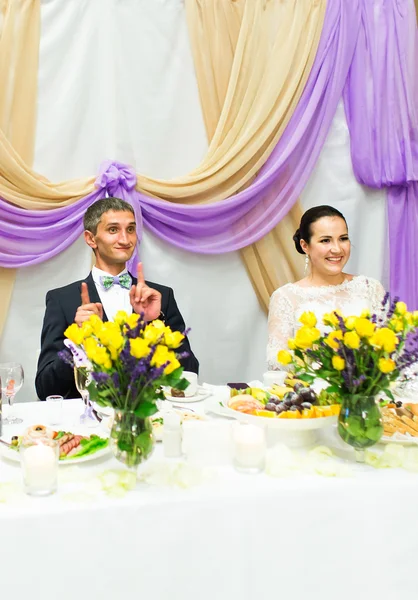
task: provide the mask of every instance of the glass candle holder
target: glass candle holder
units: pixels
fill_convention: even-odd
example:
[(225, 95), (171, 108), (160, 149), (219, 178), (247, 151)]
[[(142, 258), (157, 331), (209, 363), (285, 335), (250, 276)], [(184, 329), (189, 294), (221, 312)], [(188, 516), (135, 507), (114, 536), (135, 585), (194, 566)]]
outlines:
[(266, 433), (264, 428), (246, 423), (238, 422), (233, 425), (232, 431), (234, 466), (239, 471), (249, 473), (257, 473), (264, 470), (266, 457)]
[(49, 422), (52, 425), (57, 425), (61, 423), (62, 417), (62, 409), (63, 397), (59, 395), (51, 395), (46, 398), (47, 403)]
[(47, 438), (39, 438), (38, 440), (22, 441), (19, 450), (25, 492), (30, 495), (37, 496), (44, 496), (52, 494), (57, 490), (58, 464), (59, 458), (59, 445), (57, 441)]

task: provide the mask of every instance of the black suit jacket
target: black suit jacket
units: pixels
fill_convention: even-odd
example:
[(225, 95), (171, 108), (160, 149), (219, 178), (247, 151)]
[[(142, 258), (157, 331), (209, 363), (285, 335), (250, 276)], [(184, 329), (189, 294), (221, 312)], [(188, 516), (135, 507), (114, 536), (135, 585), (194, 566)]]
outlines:
[[(59, 394), (66, 398), (74, 398), (80, 396), (75, 386), (73, 372), (70, 366), (64, 362), (58, 356), (58, 352), (64, 349), (64, 332), (69, 325), (73, 323), (77, 309), (80, 305), (81, 287), (82, 280), (48, 292), (46, 298), (46, 308), (41, 337), (41, 350), (39, 358), (35, 383), (38, 396), (41, 400), (45, 400), (48, 395)], [(171, 288), (151, 282), (146, 282), (148, 286), (154, 288), (162, 294), (161, 309), (165, 316), (165, 322), (172, 330), (184, 332), (185, 324), (177, 305)], [(187, 351), (190, 355), (180, 361), (185, 370), (192, 371), (198, 373), (199, 364), (191, 349), (187, 337), (177, 352)], [(100, 302), (100, 298), (91, 274), (83, 281), (87, 283), (91, 302)], [(138, 283), (133, 277), (133, 284)], [(105, 313), (103, 319), (108, 320)]]

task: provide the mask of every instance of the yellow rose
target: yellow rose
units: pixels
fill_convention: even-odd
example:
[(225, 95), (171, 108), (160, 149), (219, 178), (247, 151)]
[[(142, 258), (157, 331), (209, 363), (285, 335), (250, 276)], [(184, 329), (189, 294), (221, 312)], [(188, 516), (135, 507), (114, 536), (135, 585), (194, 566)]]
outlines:
[(331, 313), (324, 314), (323, 319), (323, 323), (326, 325), (336, 326), (339, 324), (339, 320), (337, 315), (341, 315), (339, 311), (334, 311)]
[(84, 321), (81, 326), (81, 329), (85, 338), (90, 337), (93, 333), (93, 329), (90, 322), (88, 321)]
[(334, 355), (332, 358), (332, 364), (335, 370), (336, 369), (338, 371), (342, 371), (345, 367), (345, 360), (339, 356), (338, 355)]
[(389, 323), (395, 332), (402, 332), (404, 328), (403, 320), (401, 318), (394, 316), (389, 322)]
[(278, 362), (279, 362), (284, 365), (287, 365), (291, 363), (292, 361), (292, 355), (288, 352), (284, 350), (282, 350), (278, 352), (277, 357)]
[(167, 375), (171, 373), (181, 366), (180, 363), (173, 353), (174, 357), (170, 358), (170, 362), (169, 363), (164, 370), (164, 374)]
[(180, 364), (176, 357), (174, 352), (170, 351), (166, 346), (159, 344), (156, 348), (153, 357), (151, 361), (151, 366), (161, 367), (163, 364), (168, 363), (164, 370), (164, 374), (169, 374), (179, 367)]
[(335, 350), (338, 350), (339, 346), (339, 344), (338, 340), (342, 340), (343, 338), (343, 334), (341, 330), (336, 330), (338, 331), (331, 331), (325, 339), (325, 343), (330, 347)]
[(118, 325), (112, 322), (107, 322), (102, 324), (101, 328), (97, 330), (96, 335), (99, 340), (103, 345), (108, 346), (111, 342), (113, 340), (114, 345), (122, 345), (123, 341), (123, 338), (120, 332)]
[(380, 358), (378, 362), (378, 367), (381, 372), (387, 374), (385, 373), (390, 373), (396, 368), (396, 364), (395, 363), (392, 359), (388, 358)]
[(99, 316), (95, 314), (94, 314), (92, 315), (91, 315), (88, 321), (92, 328), (92, 331), (95, 333), (100, 329), (103, 324), (103, 323)]
[(361, 312), (360, 317), (364, 318), (368, 318), (372, 315), (371, 314), (369, 309), (365, 309)]
[(170, 359), (168, 358), (169, 352), (168, 348), (165, 345), (159, 344), (156, 347), (154, 354), (151, 361), (151, 365), (153, 366), (160, 367), (166, 362)]
[(372, 336), (376, 327), (376, 325), (369, 320), (363, 317), (360, 317), (356, 319), (354, 327), (355, 331), (357, 332), (359, 336), (364, 338), (368, 338)]
[(343, 340), (345, 345), (349, 348), (354, 349), (358, 349), (360, 345), (360, 338), (356, 332), (354, 331), (349, 331), (344, 334), (344, 336)]
[(296, 344), (294, 339), (289, 339), (287, 343), (289, 349), (291, 350), (295, 350), (296, 348)]
[(165, 332), (164, 337), (164, 342), (168, 347), (173, 348), (178, 348), (181, 344), (184, 339), (184, 335), (178, 331), (171, 331), (169, 330)]
[(406, 312), (404, 316), (404, 318), (407, 324), (411, 326), (411, 325), (415, 324), (413, 322), (413, 317), (412, 313), (408, 312)]
[(416, 326), (418, 326), (418, 311), (414, 311), (412, 314), (413, 324)]
[(399, 342), (399, 341), (394, 331), (386, 327), (376, 330), (374, 334), (370, 339), (370, 343), (376, 348), (381, 349), (388, 353), (392, 353), (396, 348)]
[(135, 313), (131, 313), (126, 320), (126, 324), (131, 328), (135, 328), (137, 324), (139, 319), (139, 315)]
[(84, 337), (84, 333), (82, 329), (75, 323), (73, 323), (65, 330), (64, 335), (66, 337), (75, 344), (77, 345), (81, 345), (83, 341)]
[(312, 347), (313, 343), (320, 338), (320, 331), (316, 328), (311, 328), (306, 326), (302, 326), (296, 333), (294, 341), (297, 348), (303, 349), (307, 349)]
[(299, 322), (308, 327), (315, 327), (317, 323), (317, 319), (314, 313), (310, 311), (306, 311), (300, 316), (299, 321)]
[(151, 322), (150, 325), (157, 330), (159, 330), (163, 333), (166, 329), (166, 325), (165, 324), (162, 320), (158, 319), (155, 320)]
[(136, 358), (140, 359), (148, 355), (150, 350), (149, 343), (148, 341), (142, 338), (130, 339), (130, 354)]
[(128, 318), (128, 314), (124, 311), (118, 311), (115, 316), (114, 318), (114, 322), (118, 325), (121, 326), (125, 324)]
[(151, 344), (155, 344), (161, 340), (165, 334), (171, 331), (170, 329), (165, 326), (163, 322), (159, 320), (155, 320), (146, 326), (144, 332), (144, 338), (148, 340)]
[(101, 366), (106, 369), (110, 369), (112, 367), (112, 363), (110, 357), (108, 353), (104, 347), (98, 347), (97, 351), (93, 360), (97, 364)]
[(352, 330), (354, 329), (357, 317), (352, 316), (345, 318), (345, 325), (347, 329)]
[(395, 313), (399, 315), (404, 315), (407, 311), (407, 305), (403, 302), (397, 302), (395, 306)]
[(106, 369), (110, 369), (112, 365), (109, 355), (104, 347), (99, 345), (94, 338), (89, 338), (85, 340), (84, 347), (86, 354), (90, 361)]

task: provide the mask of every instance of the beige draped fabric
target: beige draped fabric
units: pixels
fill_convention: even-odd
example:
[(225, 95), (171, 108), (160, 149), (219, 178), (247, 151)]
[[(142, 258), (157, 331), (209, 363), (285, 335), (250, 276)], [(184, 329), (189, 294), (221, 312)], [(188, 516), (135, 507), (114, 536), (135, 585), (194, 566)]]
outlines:
[[(7, 172), (6, 158), (9, 154), (9, 148), (12, 146), (26, 164), (32, 165), (33, 160), (35, 136), (38, 59), (40, 28), (40, 0), (0, 0), (0, 139), (10, 140), (6, 148), (0, 141), (0, 172)], [(12, 294), (16, 274), (16, 270), (0, 268), (0, 336), (3, 330)]]
[[(207, 155), (199, 166), (187, 175), (168, 181), (138, 175), (137, 187), (141, 192), (174, 202), (201, 203), (223, 200), (250, 183), (271, 152), (288, 122), (301, 96), (315, 56), (322, 29), (327, 0), (192, 0), (188, 1), (188, 13), (194, 4), (196, 8), (196, 26), (199, 22), (198, 10), (204, 10), (212, 4), (228, 15), (227, 3), (235, 4), (231, 12), (238, 28), (230, 39), (229, 66), (216, 80), (217, 105), (215, 115), (205, 117), (211, 140)], [(3, 19), (0, 41), (0, 86), (7, 92), (0, 105), (0, 197), (24, 209), (50, 209), (71, 204), (94, 190), (94, 177), (54, 184), (31, 169), (33, 142), (40, 13), (40, 0), (0, 0)], [(2, 282), (2, 298), (10, 297), (11, 290), (3, 287), (11, 282), (10, 272)], [(4, 323), (6, 306), (3, 302), (1, 317)], [(222, 54), (214, 52), (214, 59), (221, 62)], [(207, 80), (208, 90), (213, 82)], [(213, 13), (214, 25), (217, 16)]]
[[(240, 36), (245, 6), (253, 0), (226, 0), (219, 2), (212, 0), (189, 0), (186, 4), (190, 35), (202, 108), (208, 139), (212, 139), (224, 105), (233, 66), (237, 44)], [(302, 211), (298, 202), (280, 223), (261, 240), (241, 250), (241, 255), (254, 288), (261, 305), (267, 312), (270, 296), (276, 288), (288, 282), (301, 278), (303, 271), (303, 261), (294, 248), (292, 237), (299, 224)]]
[(415, 5), (417, 20), (417, 24), (418, 22), (418, 0), (415, 0)]
[[(251, 181), (274, 147), (296, 106), (308, 77), (321, 33), (326, 4), (325, 0), (253, 0), (245, 2), (230, 76), (222, 109), (206, 156), (202, 163), (188, 175), (167, 181), (138, 175), (137, 189), (147, 194), (176, 202), (199, 203), (225, 199)], [(28, 169), (14, 156), (9, 159), (0, 178), (0, 196), (24, 208), (54, 208), (75, 200), (93, 190), (93, 179), (74, 181), (55, 186)], [(4, 139), (0, 139), (0, 152), (6, 151)], [(219, 0), (205, 0), (219, 4)], [(200, 0), (192, 0), (198, 5)]]

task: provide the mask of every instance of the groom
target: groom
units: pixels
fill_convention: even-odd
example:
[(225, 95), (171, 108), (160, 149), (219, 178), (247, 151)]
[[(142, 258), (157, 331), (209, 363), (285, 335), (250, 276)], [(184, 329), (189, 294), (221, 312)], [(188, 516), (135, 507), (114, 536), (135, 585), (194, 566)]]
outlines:
[[(119, 309), (129, 313), (143, 313), (147, 322), (160, 318), (174, 331), (184, 332), (185, 324), (178, 308), (171, 288), (144, 280), (141, 262), (138, 266), (137, 278), (131, 277), (126, 268), (126, 263), (131, 257), (136, 247), (137, 239), (135, 218), (132, 206), (125, 201), (115, 198), (107, 198), (96, 202), (87, 209), (84, 218), (84, 235), (86, 243), (92, 248), (95, 254), (96, 265), (86, 279), (48, 292), (46, 298), (46, 309), (41, 337), (41, 350), (39, 358), (35, 384), (38, 396), (42, 401), (49, 395), (58, 394), (68, 398), (80, 397), (74, 382), (73, 370), (58, 357), (58, 352), (64, 349), (64, 332), (68, 326), (74, 322), (80, 325), (94, 314), (105, 320), (113, 320)], [(186, 337), (177, 352), (188, 352), (189, 356), (180, 360), (183, 367), (187, 370), (198, 373), (199, 364), (190, 347), (189, 341)]]

